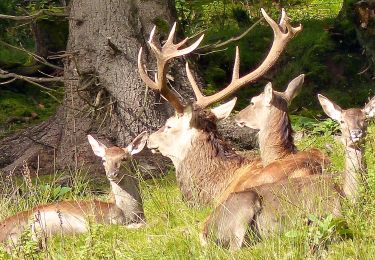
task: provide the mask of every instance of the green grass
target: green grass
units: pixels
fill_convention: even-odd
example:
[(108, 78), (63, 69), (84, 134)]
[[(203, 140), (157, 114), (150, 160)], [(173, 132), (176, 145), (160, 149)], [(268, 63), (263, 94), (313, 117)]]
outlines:
[[(47, 249), (43, 251), (37, 251), (35, 246), (25, 234), (23, 253), (29, 258), (78, 259), (220, 259), (299, 259), (304, 258), (313, 259), (321, 257), (329, 259), (371, 259), (375, 252), (373, 243), (375, 236), (375, 226), (373, 222), (375, 215), (375, 202), (372, 198), (375, 194), (375, 160), (373, 154), (375, 147), (375, 124), (369, 128), (366, 149), (366, 156), (368, 167), (368, 174), (369, 190), (364, 192), (359, 205), (354, 207), (346, 207), (344, 217), (350, 231), (353, 235), (353, 239), (346, 239), (338, 236), (336, 230), (328, 228), (335, 222), (328, 215), (325, 219), (319, 220), (315, 226), (299, 225), (280, 234), (276, 234), (237, 252), (232, 252), (212, 244), (205, 248), (200, 246), (198, 236), (204, 219), (210, 212), (209, 208), (192, 209), (188, 207), (182, 200), (172, 171), (164, 178), (141, 181), (147, 225), (137, 230), (129, 230), (120, 226), (107, 226), (91, 224), (89, 233), (75, 236), (56, 237), (49, 240)], [(75, 183), (72, 189), (60, 196), (52, 196), (57, 186), (53, 175), (45, 179), (38, 179), (31, 182), (27, 178), (13, 182), (20, 186), (24, 195), (18, 195), (11, 201), (5, 196), (0, 199), (0, 219), (19, 211), (43, 203), (65, 199), (89, 199), (94, 197), (102, 199), (107, 198), (102, 192), (108, 189), (107, 185), (97, 187), (98, 180), (88, 181), (87, 176), (83, 178), (82, 172), (74, 175)], [(327, 151), (332, 161), (331, 171), (341, 171), (343, 167), (343, 158), (342, 145), (333, 138), (330, 132), (315, 134), (310, 134), (314, 131), (307, 131), (307, 136), (297, 143), (300, 149), (308, 149), (312, 147), (317, 147)], [(5, 253), (0, 253), (0, 257), (6, 258)]]
[[(17, 130), (25, 128), (31, 125), (36, 124), (45, 120), (54, 114), (59, 103), (48, 95), (44, 93), (34, 86), (23, 85), (22, 90), (12, 89), (14, 90), (0, 89), (0, 111), (2, 111), (0, 114), (0, 138), (15, 132)], [(61, 99), (62, 94), (60, 93), (52, 93)], [(36, 113), (37, 117), (30, 120), (32, 113)]]

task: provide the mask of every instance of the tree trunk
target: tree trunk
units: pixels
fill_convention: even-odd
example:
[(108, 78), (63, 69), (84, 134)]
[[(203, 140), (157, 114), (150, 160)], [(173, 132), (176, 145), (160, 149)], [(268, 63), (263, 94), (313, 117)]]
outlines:
[[(144, 45), (156, 18), (170, 25), (174, 20), (171, 3), (167, 1), (104, 0), (73, 0), (71, 4), (69, 22), (69, 36), (67, 51), (71, 55), (65, 62), (65, 95), (63, 103), (54, 117), (38, 126), (33, 127), (15, 135), (4, 139), (0, 143), (0, 164), (4, 170), (8, 171), (20, 165), (25, 159), (34, 168), (42, 168), (46, 171), (52, 170), (52, 158), (56, 158), (54, 167), (61, 168), (71, 167), (75, 168), (85, 164), (95, 163), (98, 159), (93, 157), (88, 145), (86, 135), (90, 133), (106, 139), (108, 144), (124, 145), (140, 132), (146, 130), (154, 129), (163, 124), (167, 116), (171, 112), (167, 105), (155, 93), (145, 93), (146, 89), (138, 76), (136, 61), (139, 48)], [(179, 70), (175, 68), (174, 73), (178, 89)]]
[[(30, 168), (41, 170), (46, 173), (65, 168), (76, 169), (85, 165), (93, 165), (90, 169), (101, 169), (99, 159), (95, 158), (88, 144), (86, 134), (93, 134), (109, 145), (125, 146), (133, 137), (145, 130), (152, 131), (164, 124), (167, 117), (173, 112), (168, 104), (158, 95), (146, 90), (138, 75), (137, 66), (137, 55), (140, 47), (145, 45), (153, 24), (157, 24), (161, 39), (166, 34), (175, 18), (173, 1), (157, 0), (142, 1), (134, 0), (74, 0), (70, 2), (69, 33), (67, 52), (70, 56), (65, 62), (65, 95), (62, 106), (58, 110), (55, 116), (47, 121), (0, 141), (0, 167), (4, 171), (16, 170), (26, 160)], [(185, 77), (184, 62), (177, 60), (170, 68), (174, 79), (173, 86), (186, 100), (192, 97), (191, 89), (188, 85)], [(155, 167), (159, 160), (147, 163)], [(148, 68), (155, 68), (152, 60)], [(150, 155), (150, 159), (158, 158)], [(146, 55), (151, 60), (151, 55)]]

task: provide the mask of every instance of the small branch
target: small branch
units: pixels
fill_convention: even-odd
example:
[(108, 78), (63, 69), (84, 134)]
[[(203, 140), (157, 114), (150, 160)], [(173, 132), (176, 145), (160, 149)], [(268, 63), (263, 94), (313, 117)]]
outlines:
[(4, 85), (9, 84), (15, 81), (16, 80), (18, 79), (15, 78), (13, 78), (9, 80), (4, 82), (0, 82), (0, 85)]
[(33, 57), (36, 61), (41, 63), (47, 66), (54, 68), (54, 69), (63, 70), (63, 68), (61, 67), (48, 62), (46, 59), (29, 51), (22, 47), (18, 47), (5, 42), (1, 40), (0, 39), (0, 44), (4, 45), (4, 46), (18, 50), (24, 52)]
[(42, 78), (44, 77), (33, 77), (25, 76), (13, 73), (11, 73), (2, 69), (0, 69), (0, 78), (3, 79), (17, 79), (35, 83), (40, 83), (59, 82), (64, 82), (64, 78), (62, 77)]
[(208, 44), (201, 47), (197, 48), (195, 52), (208, 52), (214, 49), (221, 48), (231, 43), (239, 40), (246, 36), (249, 32), (255, 28), (260, 22), (264, 20), (264, 18), (262, 17), (251, 26), (248, 29), (238, 36), (233, 37), (223, 42), (221, 42), (219, 41), (213, 44)]
[(28, 21), (37, 19), (43, 16), (53, 16), (64, 17), (68, 17), (68, 14), (66, 13), (58, 13), (52, 12), (48, 10), (42, 9), (35, 13), (35, 14), (23, 16), (16, 16), (10, 15), (0, 14), (0, 19), (3, 19), (17, 21)]

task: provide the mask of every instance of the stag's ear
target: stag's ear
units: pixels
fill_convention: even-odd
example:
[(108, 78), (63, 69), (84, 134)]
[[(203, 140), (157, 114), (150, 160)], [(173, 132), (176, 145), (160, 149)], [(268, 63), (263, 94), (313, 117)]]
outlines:
[(183, 114), (177, 114), (177, 116), (180, 116), (178, 117), (182, 116), (186, 118), (190, 121), (192, 117), (193, 113), (193, 107), (192, 105), (188, 105), (185, 107), (184, 108)]
[(318, 98), (321, 105), (325, 113), (331, 118), (337, 121), (340, 121), (341, 119), (342, 110), (338, 105), (331, 101), (327, 98), (320, 94), (318, 94)]
[(288, 102), (290, 104), (293, 99), (299, 94), (302, 88), (302, 86), (304, 82), (304, 74), (302, 74), (292, 80), (288, 85), (287, 89), (284, 91), (284, 95)]
[(144, 147), (147, 141), (148, 137), (148, 135), (147, 131), (144, 131), (135, 138), (127, 147), (127, 151), (132, 155), (136, 154), (143, 150)]
[(274, 95), (273, 91), (272, 84), (270, 81), (265, 87), (264, 92), (264, 105), (266, 106), (270, 106), (273, 99), (273, 95)]
[(233, 99), (228, 102), (225, 103), (210, 110), (215, 115), (218, 120), (221, 120), (227, 118), (230, 114), (234, 107), (236, 103), (237, 98), (235, 96)]
[(98, 157), (104, 158), (105, 154), (105, 150), (108, 148), (105, 145), (95, 139), (90, 135), (88, 135), (88, 140), (90, 144), (95, 155), (100, 156)]
[(375, 97), (374, 97), (365, 105), (364, 110), (365, 113), (368, 118), (371, 118), (375, 116)]

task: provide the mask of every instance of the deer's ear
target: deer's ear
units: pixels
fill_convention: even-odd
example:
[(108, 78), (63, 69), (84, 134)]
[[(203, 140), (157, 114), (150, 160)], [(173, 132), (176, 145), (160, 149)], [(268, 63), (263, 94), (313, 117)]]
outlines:
[(374, 97), (365, 105), (364, 110), (365, 113), (368, 118), (371, 118), (375, 116), (375, 97)]
[(189, 119), (189, 121), (192, 117), (193, 112), (193, 108), (192, 105), (188, 105), (185, 107), (184, 108), (183, 114), (176, 114), (176, 116), (183, 116)]
[(105, 154), (105, 150), (108, 148), (105, 145), (98, 141), (90, 135), (88, 135), (88, 140), (90, 144), (95, 155), (100, 156), (98, 157), (104, 158)]
[(270, 82), (265, 86), (264, 93), (264, 102), (265, 106), (270, 106), (273, 99), (273, 92), (272, 83)]
[(328, 116), (334, 120), (339, 121), (341, 120), (342, 109), (336, 104), (324, 96), (320, 94), (318, 94), (318, 98), (321, 105), (324, 111)]
[(228, 102), (227, 102), (212, 109), (211, 108), (211, 112), (215, 115), (218, 120), (221, 120), (227, 118), (230, 114), (234, 107), (236, 103), (237, 98), (235, 96), (233, 99)]
[(304, 81), (304, 74), (302, 74), (292, 80), (288, 85), (287, 89), (284, 91), (284, 95), (288, 102), (290, 104), (293, 99), (299, 94), (302, 88)]
[(132, 155), (136, 154), (142, 151), (147, 141), (148, 137), (148, 135), (147, 131), (144, 131), (135, 138), (134, 139), (128, 146), (127, 148), (128, 152)]

